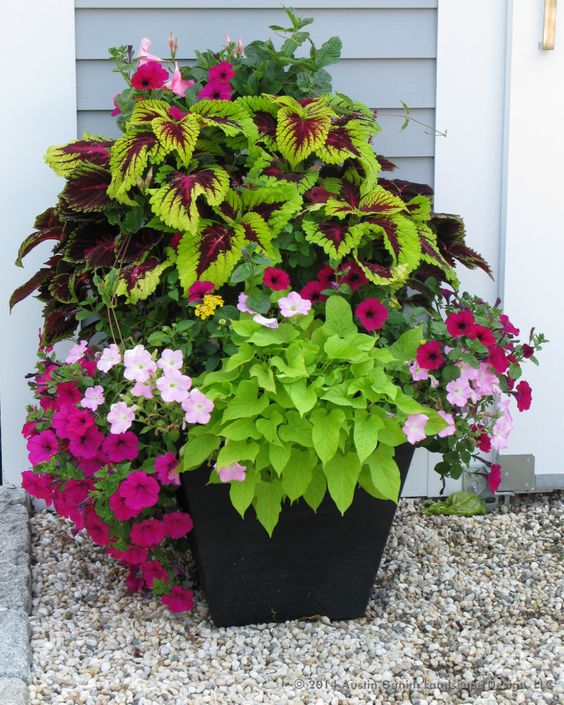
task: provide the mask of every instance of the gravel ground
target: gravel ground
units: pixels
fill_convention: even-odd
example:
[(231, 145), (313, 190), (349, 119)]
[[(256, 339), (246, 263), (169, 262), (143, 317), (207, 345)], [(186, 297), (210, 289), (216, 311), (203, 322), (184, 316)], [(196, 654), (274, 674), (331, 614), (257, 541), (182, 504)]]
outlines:
[(204, 598), (197, 592), (197, 606), (190, 616), (174, 615), (152, 599), (128, 595), (122, 585), (123, 570), (82, 536), (71, 537), (69, 524), (50, 513), (38, 513), (32, 518), (33, 548), (32, 684), (30, 688), (31, 705), (123, 705), (278, 704), (353, 705), (368, 703), (430, 705), (447, 702), (456, 705), (558, 703), (564, 694), (562, 601), (564, 590), (564, 549), (562, 543), (563, 494), (535, 495), (486, 517), (422, 517), (414, 500), (402, 500), (366, 617), (351, 622), (307, 621), (217, 629), (210, 623)]

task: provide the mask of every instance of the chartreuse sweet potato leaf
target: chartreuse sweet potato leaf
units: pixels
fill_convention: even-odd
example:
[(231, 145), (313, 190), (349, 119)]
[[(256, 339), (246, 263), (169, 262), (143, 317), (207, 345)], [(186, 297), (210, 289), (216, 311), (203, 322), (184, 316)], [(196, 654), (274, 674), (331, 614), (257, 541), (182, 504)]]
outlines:
[(250, 438), (257, 439), (261, 436), (256, 426), (255, 421), (249, 418), (244, 418), (233, 421), (222, 428), (219, 432), (220, 435), (232, 441), (244, 441)]
[(224, 198), (229, 185), (229, 175), (222, 167), (215, 165), (210, 165), (190, 174), (178, 171), (174, 171), (166, 177), (160, 188), (153, 190), (150, 201), (152, 210), (165, 224), (182, 231), (196, 232), (200, 217), (197, 204), (199, 197), (211, 207), (220, 204)]
[(231, 502), (239, 514), (244, 517), (246, 511), (251, 504), (255, 495), (255, 489), (257, 481), (257, 475), (251, 467), (247, 467), (247, 471), (244, 480), (240, 481), (231, 481), (229, 493)]
[(222, 419), (223, 423), (229, 420), (259, 416), (265, 410), (269, 403), (267, 396), (258, 396), (258, 386), (257, 382), (254, 378), (253, 380), (243, 380), (238, 385), (235, 394), (229, 401)]
[(345, 413), (340, 409), (334, 409), (329, 413), (323, 408), (318, 408), (309, 417), (312, 424), (312, 439), (314, 448), (318, 456), (324, 465), (328, 463), (334, 456), (337, 451), (339, 444), (341, 428), (345, 419)]
[(341, 513), (342, 515), (349, 508), (352, 502), (361, 467), (359, 459), (356, 453), (348, 453), (345, 455), (338, 454), (328, 461), (323, 470), (327, 479), (327, 484), (330, 495)]
[(283, 490), (280, 480), (273, 480), (269, 482), (261, 481), (257, 483), (255, 490), (255, 496), (254, 505), (257, 517), (267, 532), (270, 537), (278, 520), (281, 509)]
[(380, 493), (383, 498), (389, 499), (396, 503), (398, 502), (401, 481), (400, 472), (394, 457), (394, 448), (384, 444), (380, 443), (376, 449), (366, 460), (374, 487)]
[(312, 477), (309, 485), (305, 491), (303, 497), (307, 504), (315, 511), (317, 510), (323, 499), (326, 493), (327, 483), (325, 476), (319, 465), (315, 465), (312, 470)]
[(411, 361), (415, 359), (417, 351), (423, 340), (423, 332), (421, 327), (417, 326), (406, 331), (388, 348), (396, 360), (401, 361)]
[(292, 454), (292, 447), (286, 444), (287, 445), (269, 445), (269, 455), (271, 464), (278, 476), (280, 476), (287, 466)]
[(204, 432), (199, 432), (199, 428), (189, 431), (188, 440), (181, 450), (182, 462), (182, 470), (189, 470), (196, 469), (206, 462), (210, 456), (219, 446), (222, 441), (221, 436)]
[(258, 443), (250, 442), (246, 439), (241, 441), (229, 440), (222, 447), (217, 456), (216, 464), (218, 468), (223, 468), (235, 462), (254, 461), (259, 451), (259, 447)]
[(331, 296), (326, 302), (324, 327), (330, 335), (333, 334), (343, 337), (357, 332), (357, 328), (353, 320), (351, 305), (342, 296)]
[(311, 449), (303, 450), (293, 448), (290, 461), (285, 468), (282, 475), (282, 486), (285, 493), (292, 502), (302, 496), (311, 482), (313, 469), (318, 464), (318, 459), (315, 453)]
[(302, 378), (294, 382), (287, 387), (289, 395), (298, 411), (302, 417), (314, 407), (318, 399), (316, 391), (312, 384), (308, 384), (306, 379)]
[(384, 425), (381, 418), (363, 410), (358, 410), (355, 412), (353, 437), (355, 446), (360, 462), (363, 463), (376, 448), (378, 441), (378, 432)]

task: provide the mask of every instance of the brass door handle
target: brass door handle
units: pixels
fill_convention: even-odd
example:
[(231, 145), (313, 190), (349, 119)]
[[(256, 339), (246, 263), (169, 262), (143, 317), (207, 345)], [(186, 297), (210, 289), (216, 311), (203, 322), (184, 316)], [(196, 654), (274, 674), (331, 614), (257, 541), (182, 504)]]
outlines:
[(556, 17), (557, 0), (545, 0), (543, 28), (543, 35), (540, 47), (543, 50), (553, 50), (555, 47)]

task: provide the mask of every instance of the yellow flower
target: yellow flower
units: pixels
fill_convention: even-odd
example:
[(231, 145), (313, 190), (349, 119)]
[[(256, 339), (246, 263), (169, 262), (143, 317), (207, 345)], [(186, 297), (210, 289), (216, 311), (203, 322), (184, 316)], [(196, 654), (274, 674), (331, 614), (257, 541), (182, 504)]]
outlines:
[(195, 316), (205, 319), (215, 314), (216, 307), (224, 305), (224, 301), (221, 296), (206, 294), (203, 299), (202, 303), (196, 305), (195, 310)]

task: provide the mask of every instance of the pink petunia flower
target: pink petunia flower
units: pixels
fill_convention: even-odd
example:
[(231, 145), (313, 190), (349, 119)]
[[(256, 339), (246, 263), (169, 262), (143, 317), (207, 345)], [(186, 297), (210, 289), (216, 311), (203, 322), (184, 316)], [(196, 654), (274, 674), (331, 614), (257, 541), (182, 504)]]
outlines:
[(162, 521), (165, 531), (165, 535), (173, 539), (180, 539), (190, 532), (193, 528), (193, 522), (191, 517), (189, 514), (182, 512), (173, 512), (163, 516)]
[(107, 420), (111, 425), (110, 432), (113, 434), (121, 434), (128, 430), (135, 418), (135, 414), (132, 408), (128, 406), (125, 402), (118, 402), (111, 405), (110, 411), (107, 415)]
[(133, 381), (145, 383), (149, 381), (150, 377), (157, 369), (156, 364), (152, 358), (151, 354), (142, 345), (138, 345), (131, 349), (124, 352), (124, 364), (125, 368), (124, 375), (126, 379)]
[(409, 370), (414, 381), (421, 381), (429, 379), (429, 370), (419, 366), (416, 360), (409, 366)]
[(221, 482), (241, 481), (245, 480), (246, 474), (246, 466), (243, 466), (236, 462), (234, 462), (227, 466), (222, 467), (216, 470), (220, 478)]
[(111, 116), (115, 117), (121, 114), (122, 112), (120, 108), (117, 103), (117, 97), (121, 95), (120, 93), (119, 93), (114, 96), (113, 101), (114, 107), (112, 111), (111, 112)]
[(169, 76), (168, 72), (156, 61), (150, 61), (140, 66), (135, 72), (131, 79), (131, 85), (138, 90), (155, 90), (163, 87)]
[(126, 585), (129, 591), (133, 593), (137, 593), (144, 587), (145, 583), (144, 579), (140, 576), (134, 566), (130, 566), (128, 574), (126, 578)]
[(194, 80), (186, 80), (182, 79), (181, 73), (177, 63), (175, 63), (175, 70), (171, 79), (164, 83), (164, 88), (170, 89), (174, 94), (180, 97), (184, 96), (187, 89), (194, 84)]
[(153, 398), (153, 391), (151, 385), (140, 382), (136, 382), (136, 383), (130, 390), (132, 395), (138, 397), (150, 399)]
[(181, 586), (174, 585), (169, 595), (163, 595), (161, 599), (162, 603), (166, 605), (172, 612), (179, 613), (193, 610), (193, 592), (180, 587)]
[(208, 72), (208, 79), (211, 81), (223, 82), (224, 83), (228, 82), (235, 76), (235, 72), (231, 63), (227, 61), (223, 61), (218, 64), (211, 67)]
[(272, 267), (267, 267), (263, 274), (263, 284), (274, 291), (279, 291), (287, 289), (290, 287), (290, 276), (283, 270)]
[(500, 485), (502, 480), (501, 469), (501, 465), (497, 464), (492, 464), (490, 471), (487, 478), (487, 483), (489, 488), (492, 493), (496, 493)]
[(196, 281), (189, 287), (188, 292), (188, 301), (193, 302), (198, 302), (202, 301), (204, 296), (210, 293), (214, 290), (215, 286), (212, 282), (205, 280), (203, 281)]
[(191, 378), (182, 374), (177, 370), (168, 371), (157, 380), (156, 385), (163, 400), (167, 403), (177, 402), (181, 403), (187, 398), (192, 382)]
[(459, 377), (458, 379), (450, 381), (446, 386), (448, 402), (454, 406), (463, 407), (467, 404), (473, 393), (472, 389), (467, 381)]
[(105, 402), (103, 386), (97, 384), (96, 386), (90, 387), (85, 390), (84, 396), (80, 402), (80, 405), (84, 408), (94, 411)]
[(119, 487), (119, 492), (124, 498), (129, 507), (136, 510), (141, 510), (153, 506), (157, 503), (160, 487), (156, 480), (142, 471), (135, 471), (122, 481)]
[(159, 545), (165, 537), (165, 528), (162, 522), (156, 519), (147, 519), (135, 524), (131, 527), (130, 538), (133, 544), (143, 547), (150, 548)]
[(141, 572), (145, 580), (148, 587), (152, 589), (154, 580), (163, 580), (168, 583), (170, 579), (169, 573), (167, 571), (159, 561), (153, 560), (154, 561), (149, 561), (141, 565)]
[(188, 393), (187, 397), (182, 403), (182, 407), (185, 412), (185, 420), (189, 423), (193, 423), (206, 424), (210, 420), (210, 416), (214, 406), (213, 402), (206, 397), (203, 393), (196, 389)]
[(113, 367), (121, 362), (121, 356), (119, 348), (116, 344), (111, 344), (103, 350), (97, 362), (97, 368), (101, 371), (106, 373)]
[(77, 386), (74, 382), (62, 382), (57, 385), (56, 396), (56, 401), (58, 409), (68, 405), (74, 406), (82, 400), (82, 395)]
[(34, 466), (44, 462), (48, 462), (52, 456), (56, 454), (59, 448), (57, 439), (52, 430), (45, 430), (29, 438), (27, 444), (28, 456), (30, 463)]
[(37, 474), (30, 470), (22, 472), (22, 479), (21, 484), (22, 488), (32, 496), (45, 501), (47, 505), (51, 504), (53, 497), (52, 476), (48, 474)]
[(78, 343), (73, 345), (70, 350), (65, 360), (65, 364), (70, 364), (75, 363), (79, 361), (84, 357), (88, 344), (87, 340), (82, 340)]
[(305, 315), (311, 310), (312, 302), (303, 298), (296, 292), (292, 291), (286, 296), (279, 299), (278, 303), (282, 317), (289, 318), (298, 315)]
[(133, 432), (129, 431), (119, 434), (111, 434), (104, 439), (103, 448), (104, 452), (111, 463), (119, 463), (127, 460), (132, 461), (136, 459), (138, 455), (138, 438)]
[(179, 486), (181, 483), (179, 474), (174, 472), (178, 466), (179, 462), (177, 458), (171, 451), (155, 458), (155, 463), (154, 465), (158, 480), (164, 485), (175, 485)]
[(166, 349), (162, 351), (160, 358), (157, 362), (157, 366), (166, 373), (174, 371), (180, 371), (183, 365), (183, 355), (181, 350), (176, 350)]
[(242, 312), (251, 314), (256, 316), (257, 312), (248, 307), (247, 303), (248, 297), (244, 292), (241, 292), (238, 297), (237, 309)]
[(437, 435), (442, 438), (454, 435), (456, 432), (456, 428), (452, 414), (450, 414), (442, 410), (439, 410), (438, 413), (449, 425), (440, 431)]
[(109, 503), (109, 507), (115, 516), (120, 521), (126, 521), (137, 516), (141, 510), (131, 508), (118, 490), (110, 496)]
[(253, 320), (263, 326), (272, 329), (278, 328), (279, 324), (276, 318), (268, 318), (260, 314), (253, 315)]
[(429, 417), (424, 414), (411, 414), (407, 419), (402, 429), (409, 443), (414, 444), (425, 439), (425, 427)]

